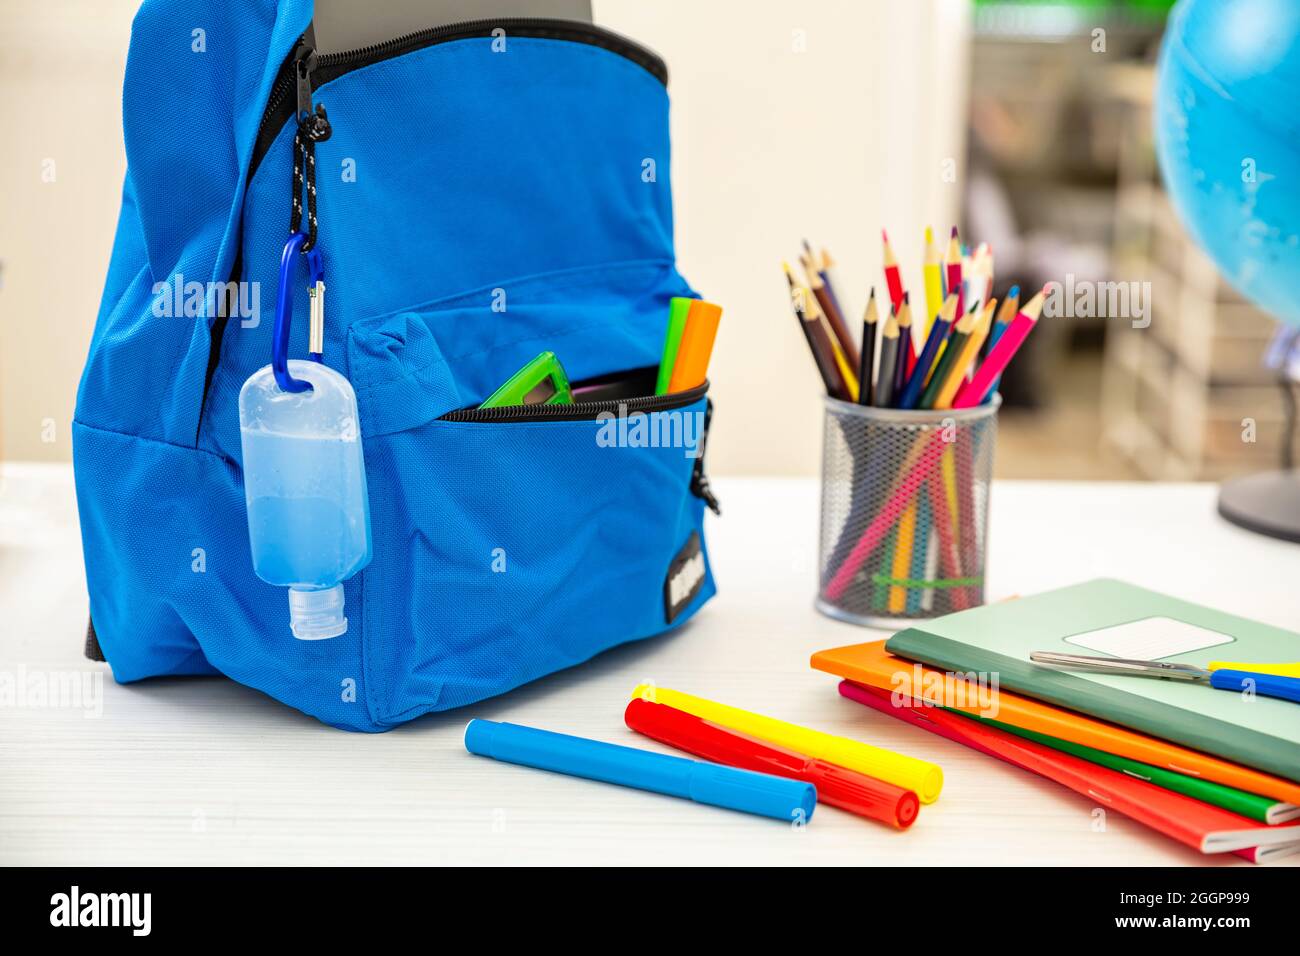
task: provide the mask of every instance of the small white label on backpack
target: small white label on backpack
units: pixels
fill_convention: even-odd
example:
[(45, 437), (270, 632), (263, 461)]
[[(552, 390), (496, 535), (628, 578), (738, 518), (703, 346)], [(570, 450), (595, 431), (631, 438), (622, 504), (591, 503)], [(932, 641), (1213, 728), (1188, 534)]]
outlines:
[(699, 593), (705, 580), (706, 566), (698, 533), (692, 532), (687, 542), (674, 558), (669, 567), (664, 587), (665, 612), (667, 623), (671, 623)]

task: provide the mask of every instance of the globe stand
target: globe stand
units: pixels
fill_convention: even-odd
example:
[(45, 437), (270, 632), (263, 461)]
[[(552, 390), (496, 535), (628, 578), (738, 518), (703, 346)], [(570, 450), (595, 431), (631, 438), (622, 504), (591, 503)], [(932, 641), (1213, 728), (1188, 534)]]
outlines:
[(1293, 542), (1300, 543), (1300, 471), (1289, 469), (1250, 475), (1225, 482), (1221, 485), (1218, 503), (1218, 513), (1228, 521), (1253, 532)]

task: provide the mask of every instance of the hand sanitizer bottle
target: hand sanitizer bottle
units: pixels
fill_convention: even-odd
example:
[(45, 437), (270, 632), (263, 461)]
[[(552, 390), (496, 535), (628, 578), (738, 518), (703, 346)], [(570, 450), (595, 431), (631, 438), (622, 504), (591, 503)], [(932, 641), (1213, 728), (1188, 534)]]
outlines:
[(347, 631), (342, 582), (367, 565), (372, 553), (367, 489), (355, 393), (345, 376), (318, 362), (289, 360), (289, 375), (312, 386), (297, 392), (280, 389), (270, 364), (252, 375), (241, 388), (239, 408), (246, 497), (253, 564), (257, 575), (268, 583), (289, 588), (290, 624), (293, 636), (307, 641), (336, 637)]

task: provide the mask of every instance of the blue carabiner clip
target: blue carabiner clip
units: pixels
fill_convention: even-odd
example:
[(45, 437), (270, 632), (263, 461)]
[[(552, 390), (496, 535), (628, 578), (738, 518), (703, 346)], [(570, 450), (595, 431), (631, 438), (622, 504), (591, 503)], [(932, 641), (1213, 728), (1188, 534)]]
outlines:
[[(310, 382), (293, 378), (287, 367), (289, 339), (292, 325), (293, 300), (291, 281), (296, 263), (296, 258), (307, 239), (307, 234), (300, 231), (291, 234), (282, 253), (272, 345), (272, 370), (277, 383), (283, 391), (296, 393), (312, 389)], [(313, 248), (307, 255), (310, 280), (315, 294), (323, 294), (323, 262), (319, 249)], [(311, 358), (317, 361), (324, 361), (320, 352), (311, 352)], [(318, 303), (317, 308), (324, 307)]]

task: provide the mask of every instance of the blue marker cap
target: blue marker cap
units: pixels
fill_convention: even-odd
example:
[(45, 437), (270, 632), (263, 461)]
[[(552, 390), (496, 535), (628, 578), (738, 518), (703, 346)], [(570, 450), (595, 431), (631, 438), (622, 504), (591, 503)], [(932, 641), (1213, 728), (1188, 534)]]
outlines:
[(816, 805), (816, 787), (810, 783), (511, 724), (476, 719), (467, 724), (464, 741), (468, 752), (507, 762), (665, 794), (790, 822), (810, 820)]
[(806, 822), (810, 820), (816, 805), (816, 786), (810, 783), (701, 761), (684, 760), (693, 766), (690, 795), (695, 802), (732, 809), (791, 822), (795, 821)]

